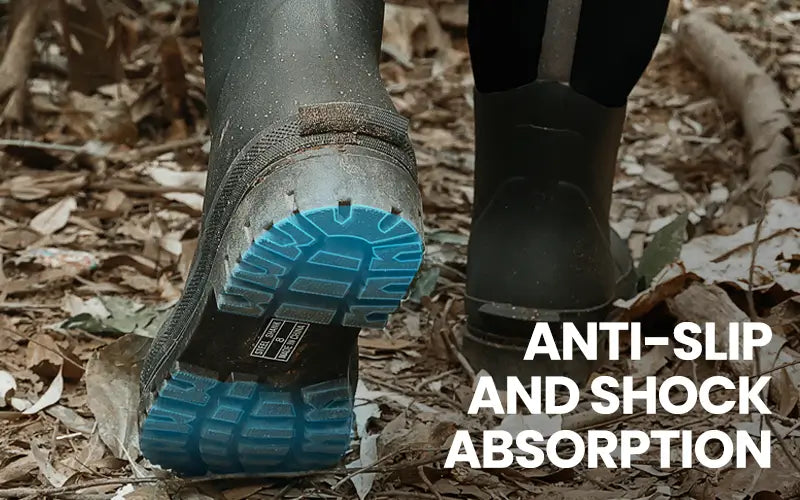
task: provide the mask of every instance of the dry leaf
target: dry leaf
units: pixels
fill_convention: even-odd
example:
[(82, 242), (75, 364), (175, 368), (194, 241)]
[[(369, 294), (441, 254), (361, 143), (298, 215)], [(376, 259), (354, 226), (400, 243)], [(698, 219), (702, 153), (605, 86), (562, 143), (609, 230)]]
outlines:
[(28, 454), (11, 462), (10, 462), (1, 469), (0, 470), (0, 485), (17, 482), (27, 478), (37, 467), (37, 460), (30, 454)]
[(87, 364), (86, 380), (88, 405), (97, 421), (100, 437), (116, 458), (124, 459), (131, 456), (134, 460), (139, 456), (138, 439), (138, 417), (137, 412), (139, 396), (139, 377), (140, 365), (150, 345), (150, 339), (133, 334), (129, 334), (102, 349)]
[(8, 372), (0, 369), (0, 408), (5, 408), (10, 402), (10, 398), (13, 397), (17, 387), (14, 377)]
[(447, 34), (443, 31), (435, 14), (428, 8), (404, 6), (386, 3), (382, 50), (405, 66), (410, 67), (412, 64), (411, 60), (414, 55), (423, 55), (429, 51), (442, 50), (450, 47), (450, 40)]
[(85, 300), (72, 294), (67, 292), (63, 299), (61, 309), (72, 316), (76, 316), (87, 313), (95, 317), (103, 319), (110, 317), (111, 314), (102, 301), (97, 297), (93, 297)]
[(633, 371), (632, 376), (636, 378), (642, 378), (654, 375), (660, 371), (663, 367), (667, 365), (672, 354), (672, 349), (668, 346), (655, 346), (648, 352), (638, 360), (630, 361)]
[[(800, 205), (795, 197), (769, 201), (760, 232), (757, 257), (755, 262), (753, 286), (756, 289), (768, 288), (777, 283), (787, 291), (800, 292), (800, 275), (792, 263), (800, 252)], [(730, 236), (723, 236), (712, 234), (693, 239), (682, 248), (680, 258), (687, 270), (701, 277), (707, 284), (731, 283), (745, 290), (749, 288), (753, 244), (757, 229), (757, 224), (753, 224)]]
[(30, 227), (34, 230), (43, 235), (49, 235), (54, 233), (65, 227), (71, 214), (77, 207), (77, 201), (72, 197), (67, 197), (41, 212), (30, 221)]
[(59, 420), (66, 428), (74, 432), (79, 432), (87, 435), (91, 434), (94, 428), (94, 423), (78, 414), (72, 409), (62, 405), (57, 404), (45, 410), (47, 414), (52, 416)]
[(653, 165), (646, 165), (642, 174), (642, 178), (647, 182), (663, 189), (667, 191), (676, 192), (680, 190), (680, 186), (674, 176), (674, 175), (660, 168)]
[(508, 415), (504, 417), (501, 423), (496, 429), (507, 431), (513, 435), (516, 435), (525, 430), (534, 430), (540, 432), (545, 439), (562, 429), (562, 415), (549, 416), (544, 414), (524, 415), (514, 414), (516, 415)]
[(3, 183), (1, 191), (8, 191), (13, 198), (24, 201), (30, 201), (44, 198), (50, 196), (54, 196), (79, 190), (83, 188), (88, 180), (85, 174), (66, 172), (56, 172), (42, 175), (30, 176), (32, 175), (21, 175), (13, 178)]
[(178, 171), (163, 167), (154, 167), (147, 168), (148, 175), (156, 182), (160, 185), (165, 187), (187, 189), (194, 188), (200, 190), (204, 190), (206, 182), (207, 173), (194, 171), (190, 172)]
[[(380, 418), (381, 412), (379, 407), (375, 402), (363, 403), (368, 400), (364, 396), (370, 392), (362, 382), (358, 381), (355, 397), (357, 402), (354, 411), (357, 431), (360, 438), (359, 459), (347, 465), (347, 469), (357, 469), (373, 465), (378, 460), (378, 435), (369, 435), (367, 428), (370, 420), (374, 418)], [(372, 489), (376, 476), (373, 472), (354, 476), (351, 479), (360, 500), (364, 500)]]
[(163, 197), (167, 199), (181, 203), (198, 213), (201, 213), (203, 208), (204, 198), (202, 195), (195, 193), (182, 193), (177, 192), (173, 193), (164, 193)]
[(53, 466), (48, 457), (47, 453), (34, 444), (31, 444), (31, 453), (37, 464), (40, 472), (47, 480), (50, 485), (54, 487), (59, 488), (65, 484), (69, 478), (68, 476), (60, 472)]
[[(61, 372), (66, 380), (79, 380), (83, 374), (80, 361), (77, 357), (62, 350), (49, 334), (41, 332), (30, 337), (26, 351), (26, 366), (45, 380), (49, 380)], [(65, 358), (69, 358), (68, 362)]]
[(61, 398), (63, 390), (63, 377), (61, 372), (59, 371), (50, 386), (36, 403), (22, 412), (23, 414), (30, 415), (35, 414), (44, 409), (57, 403)]

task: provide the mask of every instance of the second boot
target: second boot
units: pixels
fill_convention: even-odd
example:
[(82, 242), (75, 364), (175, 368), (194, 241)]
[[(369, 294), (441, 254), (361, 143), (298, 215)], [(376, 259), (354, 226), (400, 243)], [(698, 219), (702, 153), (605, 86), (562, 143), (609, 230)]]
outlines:
[(603, 320), (616, 297), (632, 294), (637, 282), (627, 246), (609, 227), (609, 213), (616, 158), (625, 116), (625, 107), (611, 108), (597, 103), (558, 81), (537, 81), (512, 90), (488, 93), (476, 92), (476, 159), (474, 211), (469, 251), (466, 305), (469, 325), (461, 347), (475, 369), (486, 369), (501, 384), (506, 376), (563, 375), (584, 383), (594, 368), (585, 361), (522, 360), (536, 322), (551, 322), (558, 331), (558, 323), (569, 321), (579, 323)]

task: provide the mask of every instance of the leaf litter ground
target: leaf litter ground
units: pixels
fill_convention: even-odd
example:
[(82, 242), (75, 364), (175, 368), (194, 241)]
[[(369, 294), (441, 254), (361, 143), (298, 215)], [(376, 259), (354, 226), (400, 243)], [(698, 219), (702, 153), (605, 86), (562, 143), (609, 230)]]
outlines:
[[(89, 96), (68, 90), (64, 62), (52, 25), (41, 34), (29, 86), (28, 124), (8, 129), (0, 176), (0, 283), (0, 497), (17, 498), (373, 498), (474, 499), (537, 498), (559, 499), (796, 498), (800, 493), (800, 475), (788, 457), (800, 449), (799, 391), (800, 311), (800, 206), (794, 197), (764, 203), (747, 188), (747, 150), (739, 120), (680, 52), (670, 24), (689, 10), (704, 7), (779, 84), (792, 114), (794, 138), (800, 129), (800, 12), (789, 2), (675, 2), (653, 62), (632, 97), (614, 189), (612, 225), (628, 242), (650, 285), (634, 299), (618, 302), (617, 318), (643, 321), (647, 330), (669, 332), (677, 320), (696, 320), (699, 313), (729, 321), (756, 318), (771, 324), (778, 337), (761, 355), (760, 370), (776, 372), (770, 394), (775, 436), (773, 470), (659, 470), (654, 456), (642, 456), (633, 470), (478, 470), (441, 468), (448, 443), (456, 429), (523, 428), (571, 429), (678, 428), (696, 431), (748, 429), (755, 436), (766, 423), (748, 416), (638, 415), (611, 420), (580, 411), (562, 418), (466, 416), (476, 374), (457, 351), (464, 324), (464, 284), (473, 169), (472, 81), (466, 48), (466, 2), (442, 0), (388, 6), (382, 72), (398, 109), (411, 120), (425, 207), (429, 254), (411, 296), (386, 330), (361, 333), (361, 368), (353, 445), (341, 469), (306, 476), (175, 478), (140, 458), (136, 432), (137, 369), (152, 336), (179, 295), (196, 245), (208, 149), (196, 6), (171, 2), (124, 2), (115, 15), (123, 28), (125, 83), (104, 86)], [(699, 381), (714, 374), (754, 374), (754, 366), (728, 363), (682, 363), (656, 348), (638, 362), (602, 367), (601, 374), (648, 376), (686, 375)]]

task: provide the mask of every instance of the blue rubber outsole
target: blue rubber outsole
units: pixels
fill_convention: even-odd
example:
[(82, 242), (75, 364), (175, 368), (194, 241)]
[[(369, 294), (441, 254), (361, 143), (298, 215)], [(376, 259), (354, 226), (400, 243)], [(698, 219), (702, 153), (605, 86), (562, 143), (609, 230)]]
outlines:
[(173, 374), (161, 390), (142, 427), (140, 441), (142, 453), (151, 461), (183, 474), (199, 475), (208, 471), (217, 473), (304, 470), (329, 467), (337, 462), (349, 448), (353, 401), (348, 380), (333, 380), (299, 389), (299, 399), (291, 393), (270, 391), (256, 382), (223, 382), (182, 371)]
[(320, 324), (337, 324), (356, 327), (383, 327), (404, 297), (421, 264), (423, 249), (422, 239), (416, 229), (399, 215), (360, 205), (341, 205), (297, 213), (275, 224), (256, 239), (229, 274), (229, 279), (218, 299), (220, 309), (230, 313), (252, 316), (264, 316)]
[[(342, 205), (297, 213), (270, 226), (251, 244), (228, 274), (228, 279), (216, 302), (221, 311), (247, 317), (277, 318), (291, 321), (359, 327), (384, 327), (390, 313), (397, 309), (420, 266), (423, 252), (422, 238), (413, 226), (399, 215), (363, 205)], [(335, 465), (349, 449), (353, 401), (349, 379), (322, 380), (307, 386), (272, 388), (267, 384), (247, 381), (224, 382), (183, 369), (173, 372), (161, 387), (141, 427), (140, 441), (142, 453), (152, 462), (186, 475), (245, 471), (258, 472), (321, 469)]]

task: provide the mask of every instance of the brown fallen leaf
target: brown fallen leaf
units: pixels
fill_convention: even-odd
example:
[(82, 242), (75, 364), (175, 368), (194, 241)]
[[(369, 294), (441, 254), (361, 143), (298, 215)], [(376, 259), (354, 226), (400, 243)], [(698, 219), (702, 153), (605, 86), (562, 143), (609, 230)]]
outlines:
[(159, 48), (160, 61), (159, 72), (166, 102), (166, 118), (172, 122), (169, 135), (169, 140), (186, 139), (186, 124), (183, 115), (188, 88), (188, 83), (186, 79), (186, 67), (183, 54), (177, 36), (165, 36)]
[(163, 167), (154, 166), (147, 169), (148, 175), (156, 182), (160, 185), (165, 187), (186, 189), (187, 188), (195, 188), (201, 191), (205, 189), (207, 174), (205, 171), (181, 171)]
[(116, 254), (108, 257), (102, 261), (101, 268), (108, 270), (124, 265), (132, 267), (141, 273), (151, 277), (157, 277), (157, 266), (155, 262), (139, 255), (129, 254)]
[(110, 99), (99, 94), (87, 95), (77, 92), (69, 92), (69, 103), (68, 120), (63, 118), (65, 128), (84, 141), (98, 141), (117, 144), (134, 144), (138, 137), (138, 130), (132, 118), (129, 108), (123, 99)]
[(69, 430), (75, 432), (79, 432), (87, 435), (91, 434), (94, 427), (94, 422), (79, 415), (72, 409), (62, 405), (57, 404), (45, 410), (47, 414), (54, 417)]
[(36, 414), (42, 410), (57, 403), (60, 399), (62, 395), (64, 383), (62, 374), (60, 370), (49, 387), (37, 402), (22, 412), (23, 414), (28, 415)]
[(430, 51), (444, 50), (452, 45), (448, 35), (441, 27), (435, 13), (428, 8), (405, 6), (387, 3), (385, 11), (385, 18), (382, 50), (407, 68), (412, 66), (411, 60), (414, 55), (424, 55)]
[(43, 450), (34, 444), (31, 444), (31, 453), (34, 458), (35, 459), (40, 472), (47, 480), (50, 485), (57, 488), (63, 486), (69, 478), (69, 476), (57, 470), (53, 465), (48, 457), (48, 453)]
[(33, 218), (30, 222), (30, 227), (41, 235), (49, 235), (54, 233), (65, 227), (71, 214), (77, 207), (77, 203), (74, 197), (67, 197), (46, 209)]
[(86, 382), (88, 399), (87, 403), (97, 422), (101, 439), (117, 459), (125, 459), (129, 457), (135, 460), (139, 456), (138, 439), (138, 417), (137, 413), (139, 394), (139, 377), (140, 365), (150, 345), (150, 339), (133, 334), (129, 334), (100, 350), (87, 364)]
[[(133, 491), (124, 495), (124, 500), (170, 500), (171, 497), (165, 485), (161, 484), (155, 485), (144, 485), (136, 487)], [(181, 494), (180, 498), (210, 498), (203, 495), (191, 496), (185, 497)], [(116, 498), (122, 497), (121, 495)], [(227, 500), (227, 496), (224, 497)]]
[(61, 370), (66, 380), (79, 380), (83, 374), (82, 362), (75, 355), (61, 348), (50, 335), (41, 332), (32, 336), (29, 341), (26, 352), (26, 366), (42, 378), (49, 380), (54, 378)]
[(441, 4), (438, 9), (438, 17), (442, 24), (449, 27), (461, 29), (467, 28), (468, 24), (468, 5), (464, 3)]
[(773, 200), (768, 203), (761, 228), (757, 231), (757, 223), (750, 225), (731, 235), (725, 236), (710, 234), (698, 237), (690, 241), (682, 248), (680, 258), (687, 271), (691, 272), (702, 278), (707, 284), (730, 283), (744, 290), (749, 288), (752, 248), (757, 232), (760, 236), (754, 271), (753, 289), (765, 289), (777, 284), (788, 292), (800, 292), (800, 274), (792, 264), (800, 249), (800, 204), (797, 199), (789, 197)]
[(87, 179), (86, 174), (67, 172), (57, 172), (37, 175), (20, 175), (0, 184), (0, 195), (9, 195), (18, 200), (25, 201), (30, 201), (72, 192), (81, 189), (86, 185)]
[(131, 204), (126, 194), (122, 191), (118, 189), (113, 189), (107, 193), (102, 207), (110, 212), (118, 213), (127, 211), (130, 208)]
[(0, 485), (5, 485), (18, 482), (27, 479), (33, 471), (37, 469), (37, 461), (30, 453), (10, 462), (2, 468), (0, 470)]
[(5, 408), (10, 402), (10, 398), (13, 397), (17, 387), (14, 377), (8, 372), (0, 369), (0, 408)]
[(10, 250), (20, 250), (26, 248), (41, 238), (40, 234), (28, 228), (24, 228), (20, 227), (7, 230), (0, 232), (0, 247)]
[(181, 252), (181, 256), (178, 265), (178, 269), (184, 282), (188, 277), (189, 272), (198, 244), (198, 239), (183, 240), (181, 243), (182, 247)]

